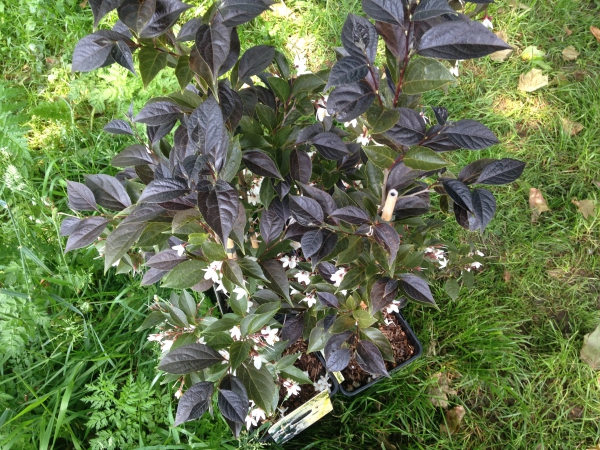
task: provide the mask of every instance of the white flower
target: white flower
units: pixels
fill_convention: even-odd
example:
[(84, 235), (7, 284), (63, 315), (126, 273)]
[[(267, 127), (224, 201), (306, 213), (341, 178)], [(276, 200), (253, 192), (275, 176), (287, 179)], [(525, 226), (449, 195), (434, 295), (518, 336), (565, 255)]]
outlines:
[(401, 303), (395, 299), (387, 308), (387, 313), (391, 314), (392, 313), (394, 312), (399, 313), (399, 309), (398, 305)]
[(314, 387), (316, 391), (321, 392), (326, 390), (329, 391), (330, 387), (326, 376), (321, 376), (319, 380), (313, 384)]
[(329, 116), (327, 109), (326, 104), (328, 97), (329, 96), (325, 96), (323, 99), (319, 99), (317, 103), (317, 107), (316, 118), (319, 122), (323, 122), (324, 118)]
[(356, 127), (357, 125), (357, 119), (353, 119), (353, 120), (349, 122), (345, 122), (343, 125), (345, 126), (343, 127)]
[(236, 294), (236, 300), (240, 300), (241, 299), (247, 295), (247, 291), (243, 288), (238, 286), (233, 291), (234, 294)]
[(241, 333), (240, 326), (233, 326), (229, 331), (232, 338), (232, 339), (237, 341), (237, 340), (241, 339)]
[(246, 424), (248, 431), (253, 426), (257, 426), (259, 422), (259, 420), (265, 420), (266, 416), (265, 412), (261, 409), (257, 407), (250, 412), (246, 418)]
[(151, 341), (159, 342), (165, 337), (164, 333), (155, 333), (157, 334), (152, 334), (148, 335), (147, 340), (153, 342)]
[(299, 283), (303, 283), (307, 285), (310, 284), (310, 272), (306, 271), (300, 271), (294, 275), (295, 279), (296, 277)]
[(262, 178), (254, 179), (252, 182), (251, 188), (247, 193), (248, 202), (254, 205), (256, 205), (260, 200), (260, 190), (264, 177), (260, 177)]
[(301, 74), (311, 73), (307, 68), (307, 58), (301, 55), (295, 55), (294, 60), (294, 67), (295, 65), (297, 75), (303, 75)]
[(182, 388), (179, 388), (175, 393), (175, 395), (174, 393), (175, 398), (180, 399), (183, 393), (182, 390)]
[(290, 296), (292, 296), (299, 293), (301, 292), (292, 287), (290, 290)]
[(290, 267), (288, 268), (293, 269), (296, 267), (298, 258), (296, 257), (298, 256), (291, 256), (285, 255), (279, 259), (283, 264), (283, 268)]
[(261, 330), (261, 334), (265, 340), (269, 345), (273, 345), (276, 343), (275, 342), (279, 341), (279, 337), (277, 335), (279, 331), (279, 329), (271, 329), (269, 325)]
[(227, 364), (227, 361), (229, 361), (230, 356), (228, 351), (226, 350), (219, 350), (218, 352), (224, 359), (224, 361), (222, 361), (222, 364)]
[(334, 274), (332, 274), (330, 279), (334, 284), (337, 287), (339, 287), (346, 273), (346, 268), (342, 268), (337, 270)]
[(301, 300), (308, 303), (308, 307), (312, 307), (317, 301), (316, 297), (312, 294), (308, 294), (310, 295), (305, 296), (305, 298)]
[(492, 18), (492, 17), (486, 15), (482, 21), (482, 25), (483, 25), (491, 30), (493, 29)]
[(179, 257), (181, 257), (185, 252), (185, 247), (181, 244), (175, 246), (174, 247), (173, 245), (172, 250), (176, 250)]
[(293, 249), (298, 250), (300, 247), (301, 249), (301, 244), (298, 242), (292, 241), (291, 240), (290, 245)]
[(227, 290), (220, 279), (219, 281), (218, 279), (217, 286), (215, 289), (216, 291), (220, 291), (226, 294), (227, 294), (228, 291)]
[(113, 267), (117, 267), (120, 264), (121, 260), (122, 259), (118, 259), (118, 260), (114, 262), (111, 266)]
[(371, 139), (367, 132), (363, 134), (358, 136), (358, 137), (356, 140), (356, 142), (364, 146), (369, 145)]
[(252, 302), (248, 300), (247, 305), (247, 311), (245, 312), (249, 313), (250, 311), (251, 306), (253, 306), (253, 302)]
[(384, 321), (386, 325), (387, 326), (391, 325), (393, 322), (392, 320), (385, 318), (384, 317)]
[(288, 396), (298, 395), (300, 393), (301, 389), (298, 383), (292, 380), (288, 379), (287, 379), (283, 382), (283, 386), (287, 389), (287, 392)]
[(257, 355), (252, 357), (255, 368), (258, 370), (261, 368), (263, 363), (267, 363), (268, 362), (262, 355), (258, 354)]
[(459, 76), (459, 72), (458, 68), (459, 66), (459, 61), (458, 59), (455, 63), (455, 66), (449, 69), (450, 73), (455, 77), (457, 77)]
[(205, 280), (212, 279), (213, 282), (216, 283), (220, 280), (221, 276), (220, 271), (221, 271), (222, 261), (214, 261), (209, 264), (208, 268), (204, 269), (202, 269), (206, 272), (204, 278)]
[(206, 344), (204, 337), (200, 337), (197, 341), (197, 343), (202, 344)]
[(174, 341), (175, 340), (171, 340), (168, 339), (161, 341), (161, 351), (164, 352), (169, 351)]

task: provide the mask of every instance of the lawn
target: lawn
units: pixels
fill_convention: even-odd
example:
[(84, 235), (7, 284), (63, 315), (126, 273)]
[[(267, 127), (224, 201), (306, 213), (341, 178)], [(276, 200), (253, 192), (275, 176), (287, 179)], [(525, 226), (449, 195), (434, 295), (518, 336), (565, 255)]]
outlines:
[[(404, 313), (424, 346), (424, 355), (416, 363), (356, 398), (334, 397), (334, 411), (284, 448), (349, 449), (587, 449), (600, 445), (600, 375), (578, 358), (584, 336), (600, 323), (600, 207), (586, 218), (572, 201), (600, 200), (600, 42), (590, 33), (590, 25), (600, 26), (600, 2), (587, 0), (498, 0), (489, 10), (496, 31), (503, 31), (515, 51), (504, 63), (486, 59), (461, 63), (457, 85), (426, 95), (425, 105), (445, 104), (451, 117), (478, 119), (494, 131), (502, 143), (473, 156), (463, 152), (449, 157), (460, 167), (478, 157), (512, 157), (528, 162), (521, 180), (497, 190), (498, 213), (483, 235), (470, 234), (450, 223), (440, 230), (441, 236), (483, 251), (486, 262), (469, 289), (470, 279), (463, 279), (459, 297), (453, 301), (445, 292), (442, 278), (434, 287), (439, 309), (409, 305)], [(261, 448), (257, 440), (243, 436), (239, 442), (230, 438), (225, 422), (208, 418), (173, 429), (176, 403), (171, 385), (161, 384), (155, 367), (160, 351), (146, 339), (147, 332), (136, 332), (154, 295), (167, 295), (159, 287), (140, 288), (140, 278), (103, 271), (96, 249), (86, 249), (63, 255), (65, 239), (59, 236), (60, 221), (68, 211), (65, 179), (81, 180), (84, 173), (114, 173), (108, 161), (130, 141), (101, 132), (111, 119), (122, 117), (133, 98), (138, 111), (148, 98), (177, 89), (171, 77), (160, 75), (146, 91), (140, 79), (115, 66), (88, 74), (71, 74), (70, 61), (75, 42), (93, 29), (92, 16), (86, 2), (26, 0), (19, 2), (0, 1), (0, 267), (0, 447), (4, 449), (207, 448)], [(347, 12), (360, 12), (359, 0), (289, 0), (244, 28), (242, 45), (272, 44), (301, 59), (308, 56), (309, 70), (332, 65), (335, 56), (329, 44), (336, 41)], [(519, 77), (536, 67), (549, 77), (549, 85), (529, 93), (518, 91)], [(445, 416), (444, 407), (462, 406), (466, 414), (456, 434), (440, 431)], [(533, 222), (529, 202), (530, 188), (540, 189), (549, 209)], [(523, 58), (523, 50), (534, 45), (544, 54), (537, 62)], [(575, 60), (565, 60), (562, 50), (571, 45), (580, 53)], [(198, 7), (189, 12), (203, 11), (202, 2), (189, 1)], [(584, 126), (578, 133), (572, 132), (573, 122)]]

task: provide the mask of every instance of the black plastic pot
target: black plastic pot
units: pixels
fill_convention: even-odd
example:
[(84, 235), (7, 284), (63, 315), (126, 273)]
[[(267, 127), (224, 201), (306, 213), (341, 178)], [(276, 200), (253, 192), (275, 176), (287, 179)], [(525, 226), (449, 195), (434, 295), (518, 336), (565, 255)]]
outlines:
[[(390, 374), (394, 373), (400, 370), (410, 364), (422, 355), (423, 347), (413, 331), (410, 327), (401, 313), (393, 313), (404, 330), (410, 343), (414, 348), (414, 353), (410, 358), (389, 371)], [(353, 391), (346, 391), (339, 380), (339, 392), (346, 396), (354, 396), (368, 389), (385, 377), (379, 377)], [(336, 378), (334, 374), (331, 374), (332, 378)]]

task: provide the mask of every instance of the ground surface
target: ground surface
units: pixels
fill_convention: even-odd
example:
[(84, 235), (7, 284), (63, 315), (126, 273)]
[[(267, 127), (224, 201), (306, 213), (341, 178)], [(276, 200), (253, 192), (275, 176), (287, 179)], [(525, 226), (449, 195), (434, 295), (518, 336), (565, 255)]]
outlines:
[[(529, 163), (520, 182), (498, 189), (499, 212), (484, 236), (469, 236), (450, 224), (440, 232), (464, 244), (470, 239), (488, 258), (471, 291), (463, 287), (457, 300), (448, 299), (441, 284), (436, 288), (440, 311), (410, 306), (405, 314), (424, 345), (425, 355), (410, 367), (355, 399), (335, 398), (334, 412), (285, 448), (352, 449), (585, 449), (598, 445), (600, 438), (600, 376), (578, 359), (583, 337), (600, 323), (600, 222), (598, 210), (586, 220), (571, 201), (600, 198), (600, 44), (589, 31), (591, 24), (600, 27), (600, 3), (588, 0), (499, 0), (490, 10), (496, 31), (504, 31), (515, 52), (505, 63), (488, 59), (461, 65), (458, 85), (426, 97), (427, 103), (447, 106), (452, 118), (476, 118), (494, 130), (502, 142), (480, 156), (519, 158)], [(138, 288), (139, 281), (111, 272), (105, 277), (94, 249), (62, 255), (64, 240), (57, 235), (62, 213), (67, 212), (64, 179), (81, 179), (83, 174), (110, 170), (108, 160), (128, 142), (100, 132), (106, 122), (123, 114), (133, 97), (138, 110), (147, 98), (175, 87), (167, 76), (155, 82), (151, 91), (143, 91), (141, 81), (116, 68), (89, 74), (71, 75), (69, 62), (75, 42), (93, 29), (90, 9), (68, 0), (0, 1), (0, 200), (0, 447), (17, 449), (158, 448), (256, 448), (255, 444), (228, 440), (224, 423), (207, 418), (184, 428), (171, 428), (176, 405), (170, 388), (155, 380), (155, 349), (137, 329), (155, 290)], [(302, 56), (310, 55), (309, 68), (317, 69), (335, 57), (327, 43), (336, 42), (346, 13), (360, 10), (359, 0), (289, 0), (286, 7), (265, 15), (244, 31), (246, 45), (270, 43)], [(538, 66), (521, 58), (522, 51), (533, 44), (541, 50), (550, 85), (529, 94), (518, 91), (519, 76)], [(432, 401), (430, 395), (441, 380), (447, 380), (448, 407), (463, 406), (466, 414), (459, 430), (453, 436), (439, 430), (444, 420), (444, 398)], [(540, 189), (550, 209), (532, 224), (528, 203), (530, 187)], [(576, 61), (565, 61), (561, 52), (570, 44), (580, 53)], [(574, 136), (565, 127), (564, 120), (580, 123), (584, 128)], [(469, 153), (452, 156), (459, 166), (469, 161)]]

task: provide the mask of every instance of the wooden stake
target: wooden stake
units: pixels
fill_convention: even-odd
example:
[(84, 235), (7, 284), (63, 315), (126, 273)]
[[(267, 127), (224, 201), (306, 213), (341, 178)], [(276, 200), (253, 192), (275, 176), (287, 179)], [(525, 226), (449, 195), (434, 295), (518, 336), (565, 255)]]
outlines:
[(235, 245), (233, 240), (228, 238), (227, 243), (226, 251), (228, 259), (232, 259), (233, 260), (237, 259), (237, 256), (235, 250)]
[(381, 217), (384, 221), (389, 222), (392, 218), (396, 203), (397, 202), (398, 194), (397, 190), (393, 189), (388, 192), (388, 193), (382, 212)]
[(258, 239), (258, 233), (254, 233), (253, 237), (252, 235), (251, 238), (251, 242), (252, 248), (257, 249), (259, 248), (260, 244), (259, 240)]

